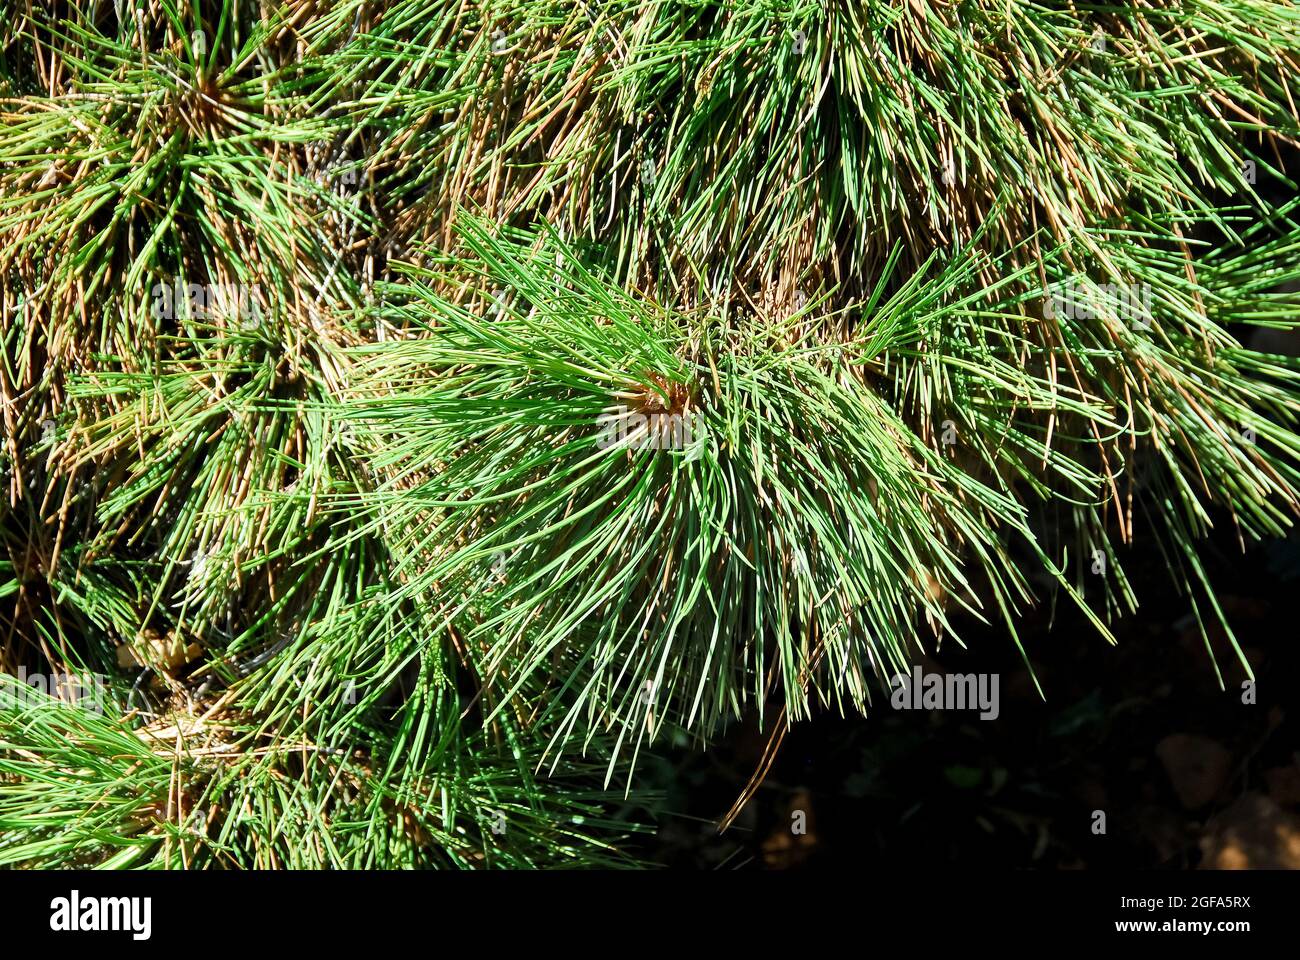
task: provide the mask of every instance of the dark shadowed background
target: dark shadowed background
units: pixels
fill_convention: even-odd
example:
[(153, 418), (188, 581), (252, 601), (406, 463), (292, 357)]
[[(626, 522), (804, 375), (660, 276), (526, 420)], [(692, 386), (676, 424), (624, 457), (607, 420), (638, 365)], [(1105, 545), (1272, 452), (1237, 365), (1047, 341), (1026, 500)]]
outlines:
[[(1000, 672), (1001, 713), (997, 720), (980, 720), (977, 713), (893, 710), (883, 695), (870, 717), (823, 715), (793, 728), (764, 783), (730, 829), (720, 835), (716, 825), (760, 763), (768, 735), (751, 720), (703, 754), (668, 749), (645, 761), (638, 781), (665, 793), (659, 831), (643, 844), (648, 858), (676, 868), (819, 869), (894, 862), (903, 867), (939, 864), (1001, 869), (1300, 867), (1300, 718), (1291, 702), (1300, 656), (1294, 600), (1300, 592), (1300, 542), (1295, 539), (1239, 550), (1230, 521), (1223, 520), (1205, 556), (1217, 596), (1256, 673), (1256, 703), (1242, 703), (1244, 673), (1221, 629), (1210, 627), (1211, 644), (1227, 689), (1222, 689), (1187, 599), (1171, 588), (1162, 555), (1151, 541), (1135, 543), (1123, 559), (1141, 605), (1137, 614), (1111, 624), (1119, 646), (1109, 647), (1069, 602), (1044, 603), (1023, 621), (1022, 638), (1047, 700), (1040, 699), (1006, 630), (963, 623), (967, 651), (951, 645), (921, 662), (927, 671)], [(1093, 834), (1094, 810), (1106, 813), (1105, 835)], [(792, 832), (794, 810), (806, 814), (806, 834)]]

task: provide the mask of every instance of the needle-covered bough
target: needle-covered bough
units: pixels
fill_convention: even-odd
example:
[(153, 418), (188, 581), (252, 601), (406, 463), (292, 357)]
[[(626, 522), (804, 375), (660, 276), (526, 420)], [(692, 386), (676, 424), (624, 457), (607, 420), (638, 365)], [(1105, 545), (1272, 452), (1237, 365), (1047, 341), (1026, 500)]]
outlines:
[(819, 710), (867, 712), (917, 655), (984, 622), (1019, 647), (1023, 612), (1059, 598), (1078, 606), (1104, 637), (1139, 601), (1124, 573), (1125, 545), (1154, 537), (1202, 626), (1224, 619), (1197, 550), (1214, 525), (1231, 525), (1243, 543), (1287, 534), (1300, 507), (1300, 365), (1281, 347), (1300, 307), (1296, 187), (1300, 10), (1273, 0), (1122, 5), (1018, 0), (739, 3), (89, 0), (58, 5), (0, 3), (0, 260), (4, 484), (0, 616), (0, 863), (30, 866), (538, 866), (627, 864), (654, 799), (637, 791), (636, 756), (672, 739), (704, 745), (738, 722), (779, 731)]

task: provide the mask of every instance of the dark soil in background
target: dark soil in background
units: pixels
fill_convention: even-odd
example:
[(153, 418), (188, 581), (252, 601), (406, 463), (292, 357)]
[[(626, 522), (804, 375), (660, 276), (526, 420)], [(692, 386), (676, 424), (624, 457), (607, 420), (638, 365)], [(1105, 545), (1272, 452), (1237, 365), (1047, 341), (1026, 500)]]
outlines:
[[(759, 764), (768, 737), (750, 721), (703, 753), (669, 750), (643, 762), (638, 785), (665, 791), (660, 828), (642, 852), (654, 862), (696, 869), (833, 868), (888, 862), (1012, 869), (1263, 867), (1300, 868), (1300, 707), (1292, 691), (1300, 670), (1295, 601), (1300, 598), (1300, 539), (1239, 550), (1229, 524), (1221, 523), (1218, 539), (1204, 550), (1207, 572), (1256, 676), (1256, 703), (1242, 703), (1244, 673), (1222, 632), (1210, 631), (1226, 689), (1221, 689), (1187, 599), (1173, 589), (1158, 550), (1140, 544), (1122, 557), (1140, 604), (1139, 613), (1111, 624), (1119, 646), (1108, 646), (1067, 599), (1058, 600), (1055, 618), (1046, 602), (1022, 621), (1021, 637), (1047, 699), (1039, 699), (1022, 660), (1004, 629), (964, 626), (967, 651), (950, 644), (923, 665), (927, 672), (1000, 672), (1001, 713), (996, 720), (979, 720), (977, 712), (895, 711), (882, 695), (869, 717), (822, 715), (792, 728), (766, 780), (730, 830), (720, 836), (716, 826)], [(806, 834), (792, 832), (795, 810), (806, 813)], [(1094, 834), (1094, 810), (1105, 813), (1105, 835)]]

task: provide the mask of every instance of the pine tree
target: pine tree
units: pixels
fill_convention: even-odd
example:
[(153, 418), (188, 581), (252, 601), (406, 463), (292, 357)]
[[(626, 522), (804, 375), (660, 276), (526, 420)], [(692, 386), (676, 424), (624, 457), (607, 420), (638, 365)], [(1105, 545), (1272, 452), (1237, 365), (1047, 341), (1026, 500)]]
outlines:
[(637, 792), (637, 759), (675, 737), (702, 747), (739, 722), (779, 731), (819, 710), (872, 713), (893, 676), (971, 617), (1021, 645), (1017, 619), (1034, 603), (1075, 603), (1104, 637), (1139, 602), (1123, 571), (1125, 545), (1154, 538), (1197, 620), (1231, 632), (1197, 552), (1214, 522), (1232, 522), (1243, 544), (1287, 533), (1300, 506), (1298, 361), (1252, 339), (1296, 327), (1300, 267), (1295, 185), (1300, 10), (1281, 0), (1115, 5), (1017, 0), (720, 3), (403, 0), (83, 0), (60, 5), (0, 3), (0, 250), (4, 486), (0, 600), (0, 863), (30, 866), (581, 866), (626, 864), (655, 799)]

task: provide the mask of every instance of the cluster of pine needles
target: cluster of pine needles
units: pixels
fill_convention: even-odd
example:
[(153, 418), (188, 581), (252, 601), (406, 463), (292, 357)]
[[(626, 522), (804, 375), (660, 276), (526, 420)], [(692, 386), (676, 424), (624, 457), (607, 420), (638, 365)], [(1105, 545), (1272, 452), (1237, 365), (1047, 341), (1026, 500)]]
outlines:
[(870, 713), (918, 655), (982, 622), (1020, 646), (1019, 618), (1033, 604), (1077, 604), (1102, 638), (1139, 604), (1123, 569), (1126, 544), (1153, 537), (1202, 629), (1230, 631), (1198, 553), (1213, 525), (1230, 524), (1242, 544), (1287, 534), (1300, 508), (1300, 363), (1275, 346), (1300, 309), (1300, 228), (1295, 197), (1300, 10), (1286, 0), (1176, 0), (1118, 5), (1067, 0), (72, 0), (0, 2), (0, 395), (0, 865), (28, 867), (542, 867), (628, 865), (655, 806), (636, 786), (637, 757), (671, 743), (703, 748), (739, 722), (779, 732), (819, 711)]

